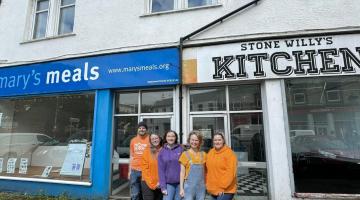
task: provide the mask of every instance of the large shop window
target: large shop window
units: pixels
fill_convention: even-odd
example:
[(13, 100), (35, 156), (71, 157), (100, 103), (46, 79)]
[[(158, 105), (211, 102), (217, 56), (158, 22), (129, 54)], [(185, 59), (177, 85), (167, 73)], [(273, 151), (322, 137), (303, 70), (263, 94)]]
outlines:
[(163, 90), (146, 90), (140, 91), (120, 92), (116, 94), (115, 123), (115, 149), (119, 155), (120, 158), (129, 158), (129, 147), (131, 139), (137, 134), (137, 124), (139, 121), (143, 121), (147, 124), (149, 132), (155, 132), (163, 135), (166, 131), (171, 129), (171, 122), (173, 117), (174, 91), (171, 89), (165, 89)]
[(0, 176), (31, 178), (89, 182), (89, 178), (91, 150), (93, 120), (94, 104), (94, 94), (87, 93), (85, 94), (59, 95), (57, 96), (39, 96), (19, 98), (10, 98), (0, 100)]
[(291, 148), (296, 192), (313, 193), (345, 193), (349, 194), (360, 193), (360, 79), (357, 75), (347, 77), (338, 77), (306, 79), (294, 79), (286, 81), (286, 88)]

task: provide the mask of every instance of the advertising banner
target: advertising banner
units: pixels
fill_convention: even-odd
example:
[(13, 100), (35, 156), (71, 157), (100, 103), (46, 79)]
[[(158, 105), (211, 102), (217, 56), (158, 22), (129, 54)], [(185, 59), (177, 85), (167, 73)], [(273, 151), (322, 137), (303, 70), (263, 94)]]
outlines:
[(303, 77), (332, 76), (360, 74), (360, 34), (350, 34), (346, 35), (320, 36), (271, 40), (250, 41), (228, 44), (187, 49), (184, 51), (183, 70), (183, 83), (186, 84), (227, 81), (286, 78)]
[(142, 86), (173, 85), (179, 83), (179, 57), (177, 48), (162, 49), (143, 51), (113, 54), (56, 61), (18, 66), (0, 68), (0, 96), (8, 96), (47, 93), (72, 91), (132, 87)]

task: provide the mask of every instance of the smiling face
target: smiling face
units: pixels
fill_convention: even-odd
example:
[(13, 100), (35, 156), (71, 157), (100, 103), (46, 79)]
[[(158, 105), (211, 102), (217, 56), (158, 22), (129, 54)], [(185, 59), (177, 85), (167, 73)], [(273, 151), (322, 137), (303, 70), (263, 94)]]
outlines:
[(150, 137), (150, 141), (151, 143), (154, 147), (158, 147), (160, 143), (160, 137), (158, 135), (152, 134)]
[(213, 145), (216, 150), (218, 150), (222, 148), (224, 146), (225, 142), (222, 136), (220, 135), (215, 135), (213, 139)]
[(193, 149), (199, 149), (200, 145), (200, 141), (198, 137), (194, 134), (190, 136), (190, 141), (189, 139), (190, 147)]
[(146, 127), (143, 126), (139, 126), (137, 132), (138, 134), (142, 136), (145, 135), (147, 130)]
[(174, 132), (168, 132), (166, 136), (166, 143), (171, 144), (169, 145), (175, 144), (176, 138), (176, 136)]

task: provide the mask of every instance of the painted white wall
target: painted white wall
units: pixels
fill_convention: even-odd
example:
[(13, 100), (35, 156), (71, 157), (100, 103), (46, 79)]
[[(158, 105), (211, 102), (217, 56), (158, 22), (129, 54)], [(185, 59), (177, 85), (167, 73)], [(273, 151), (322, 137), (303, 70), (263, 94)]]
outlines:
[[(13, 65), (31, 61), (42, 61), (46, 59), (57, 59), (69, 57), (77, 57), (88, 54), (95, 54), (116, 51), (125, 51), (177, 44), (180, 38), (221, 16), (251, 1), (252, 0), (221, 0), (222, 6), (145, 16), (145, 0), (130, 1), (118, 0), (102, 0), (92, 1), (80, 0), (76, 1), (74, 36), (27, 43), (23, 43), (25, 40), (24, 36), (28, 30), (27, 26), (30, 10), (30, 0), (3, 0), (0, 6), (0, 66)], [(228, 39), (234, 37), (256, 36), (303, 32), (310, 30), (329, 30), (360, 29), (360, 20), (358, 16), (360, 5), (356, 0), (320, 0), (316, 1), (304, 0), (261, 0), (258, 4), (232, 17), (221, 24), (193, 38), (197, 40)], [(7, 60), (6, 64), (2, 60)]]

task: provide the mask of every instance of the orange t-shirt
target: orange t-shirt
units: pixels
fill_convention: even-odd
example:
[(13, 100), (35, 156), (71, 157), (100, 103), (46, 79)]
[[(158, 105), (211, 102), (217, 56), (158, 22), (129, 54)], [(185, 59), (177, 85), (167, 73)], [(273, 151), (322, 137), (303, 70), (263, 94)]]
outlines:
[(132, 139), (130, 143), (130, 165), (131, 169), (139, 171), (141, 171), (141, 168), (142, 156), (146, 148), (150, 146), (149, 139), (149, 135), (143, 136), (138, 135)]
[(209, 193), (213, 195), (217, 195), (221, 192), (228, 193), (236, 193), (237, 187), (237, 158), (235, 154), (228, 146), (225, 146), (217, 152), (214, 148), (208, 152), (206, 162), (206, 187)]
[(159, 184), (158, 169), (158, 163), (157, 159), (158, 153), (160, 149), (158, 149), (156, 153), (153, 155), (152, 156), (150, 148), (146, 148), (146, 149), (143, 154), (142, 161), (141, 172), (142, 170), (142, 180), (146, 182), (147, 185), (150, 189), (155, 190)]

